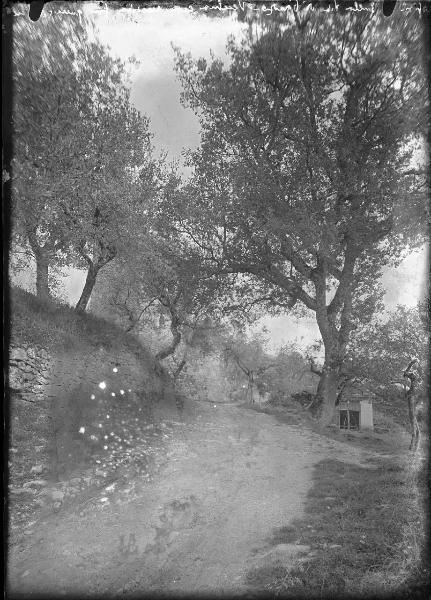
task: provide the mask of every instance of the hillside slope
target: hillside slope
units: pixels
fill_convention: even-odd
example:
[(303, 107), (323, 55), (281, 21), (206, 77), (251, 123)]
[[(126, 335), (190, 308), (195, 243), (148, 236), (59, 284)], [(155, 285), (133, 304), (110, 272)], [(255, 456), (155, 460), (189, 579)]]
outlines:
[(38, 507), (55, 507), (64, 502), (65, 494), (62, 485), (73, 478), (91, 485), (129, 470), (141, 472), (149, 467), (149, 458), (135, 451), (136, 443), (146, 432), (150, 433), (163, 417), (178, 415), (179, 399), (175, 393), (169, 376), (136, 339), (109, 322), (87, 315), (78, 315), (69, 307), (41, 303), (33, 295), (16, 288), (11, 295), (11, 326), (9, 346), (9, 453), (10, 513), (12, 526), (17, 525)]
[(288, 591), (287, 597), (340, 596), (345, 590), (350, 597), (384, 591), (391, 597), (410, 581), (422, 582), (428, 574), (422, 567), (424, 493), (416, 485), (421, 478), (426, 486), (425, 455), (407, 456), (408, 434), (381, 436), (363, 432), (313, 431), (301, 407), (293, 405), (274, 415), (226, 402), (222, 394), (217, 403), (188, 399), (178, 409), (168, 376), (135, 341), (103, 321), (77, 316), (69, 309), (41, 306), (30, 296), (15, 292), (12, 382), (10, 477), (7, 588), (11, 598), (72, 596), (99, 597), (138, 597), (162, 594), (186, 597), (192, 594), (251, 596)]

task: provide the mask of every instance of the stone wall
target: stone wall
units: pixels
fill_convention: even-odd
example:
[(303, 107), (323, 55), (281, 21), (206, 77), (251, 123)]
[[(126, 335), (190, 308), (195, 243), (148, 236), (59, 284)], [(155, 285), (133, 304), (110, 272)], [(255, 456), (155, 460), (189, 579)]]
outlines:
[(43, 404), (46, 400), (46, 389), (49, 381), (48, 374), (51, 369), (52, 359), (46, 349), (28, 345), (22, 343), (16, 346), (12, 345), (10, 349), (9, 368), (9, 387), (13, 390), (18, 391), (23, 399), (32, 402), (40, 402)]
[(97, 347), (85, 342), (77, 349), (50, 350), (20, 342), (10, 346), (9, 385), (11, 392), (11, 442), (16, 451), (22, 451), (25, 444), (27, 453), (32, 453), (32, 447), (43, 445), (51, 474), (58, 479), (90, 461), (107, 446), (106, 435), (112, 431), (122, 431), (133, 423), (137, 431), (150, 421), (177, 414), (174, 391), (168, 378), (145, 351), (141, 354), (120, 343), (115, 348)]
[(54, 356), (44, 348), (21, 343), (17, 345), (12, 344), (10, 349), (9, 368), (9, 386), (12, 391), (18, 392), (23, 400), (39, 404), (43, 407), (48, 407), (50, 399), (58, 401), (70, 395), (72, 389), (90, 397), (101, 381), (105, 381), (108, 388), (124, 387), (140, 394), (160, 397), (166, 392), (167, 380), (161, 377), (153, 362), (139, 360), (137, 356), (126, 349), (110, 351), (102, 347), (97, 349), (91, 346), (79, 353), (66, 351), (56, 352)]

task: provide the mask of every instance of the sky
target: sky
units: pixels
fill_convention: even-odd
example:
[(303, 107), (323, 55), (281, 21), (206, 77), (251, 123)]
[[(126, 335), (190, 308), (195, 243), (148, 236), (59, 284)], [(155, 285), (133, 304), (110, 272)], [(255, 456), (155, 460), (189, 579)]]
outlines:
[[(100, 7), (98, 2), (84, 3), (84, 10), (93, 16), (97, 26), (100, 40), (110, 48), (112, 53), (124, 60), (134, 56), (140, 64), (131, 71), (131, 99), (136, 108), (149, 117), (150, 127), (154, 134), (153, 143), (157, 152), (162, 150), (167, 151), (170, 158), (179, 158), (183, 148), (196, 148), (199, 143), (199, 121), (191, 110), (183, 107), (180, 102), (181, 87), (174, 71), (174, 51), (172, 46), (178, 47), (184, 52), (191, 52), (193, 56), (209, 58), (211, 49), (215, 56), (227, 62), (225, 49), (228, 36), (241, 36), (245, 26), (237, 22), (234, 17), (225, 17), (221, 19), (209, 18), (194, 11), (179, 7), (167, 8), (126, 9), (114, 10)], [(386, 270), (381, 281), (386, 290), (385, 301), (387, 309), (392, 310), (399, 303), (414, 306), (425, 293), (427, 253), (425, 249), (409, 255), (399, 268)], [(267, 327), (271, 340), (270, 347), (274, 349), (297, 338), (300, 344), (305, 346), (319, 338), (319, 333), (314, 320), (298, 320), (288, 316), (276, 318), (263, 318), (259, 325)], [(76, 302), (81, 292), (86, 274), (72, 269), (64, 280), (65, 296), (71, 304)]]
[(244, 26), (228, 16), (221, 19), (209, 18), (187, 9), (178, 7), (167, 9), (158, 8), (109, 10), (99, 8), (97, 3), (88, 3), (85, 8), (93, 17), (98, 27), (100, 40), (111, 48), (111, 52), (123, 60), (135, 55), (141, 65), (132, 73), (131, 100), (137, 109), (150, 118), (156, 150), (167, 150), (171, 158), (178, 158), (183, 148), (193, 148), (199, 145), (199, 122), (192, 111), (183, 107), (180, 102), (181, 86), (174, 71), (174, 46), (195, 56), (210, 58), (210, 49), (219, 59), (227, 60), (225, 49), (228, 35), (240, 36)]

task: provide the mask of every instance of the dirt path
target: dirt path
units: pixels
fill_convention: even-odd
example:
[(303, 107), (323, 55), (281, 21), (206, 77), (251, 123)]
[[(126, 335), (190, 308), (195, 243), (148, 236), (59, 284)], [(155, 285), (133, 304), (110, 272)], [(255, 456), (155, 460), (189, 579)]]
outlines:
[(298, 426), (280, 423), (272, 416), (227, 405), (196, 404), (194, 415), (185, 422), (170, 422), (172, 434), (167, 441), (167, 461), (154, 481), (137, 481), (139, 493), (124, 502), (124, 489), (114, 488), (102, 490), (94, 504), (65, 509), (37, 524), (25, 542), (12, 546), (9, 557), (9, 590), (24, 597), (67, 594), (142, 597), (142, 593), (173, 592), (177, 595), (195, 593), (245, 594), (252, 591), (247, 584), (247, 573), (269, 561), (293, 561), (298, 554), (307, 552), (307, 547), (285, 544), (275, 547), (267, 543), (275, 529), (287, 526), (291, 520), (301, 517), (303, 503), (311, 482), (311, 467), (320, 460), (333, 457), (360, 464), (365, 452), (310, 432), (303, 433)]

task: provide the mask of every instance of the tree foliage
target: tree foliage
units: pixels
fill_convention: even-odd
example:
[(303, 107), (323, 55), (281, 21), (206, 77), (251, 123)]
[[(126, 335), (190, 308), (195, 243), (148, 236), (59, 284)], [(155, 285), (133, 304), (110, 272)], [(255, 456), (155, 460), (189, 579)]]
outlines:
[(265, 379), (267, 389), (273, 402), (290, 402), (292, 397), (303, 394), (314, 395), (316, 388), (319, 379), (310, 372), (309, 365), (306, 359), (294, 343), (280, 348), (274, 360), (274, 366), (271, 370), (267, 372)]
[(102, 292), (105, 301), (110, 298), (111, 307), (115, 307), (114, 312), (121, 316), (127, 329), (139, 331), (139, 322), (151, 311), (159, 317), (159, 324), (168, 321), (171, 337), (169, 342), (157, 352), (156, 356), (160, 361), (173, 355), (182, 341), (188, 346), (205, 343), (204, 338), (199, 341), (201, 329), (208, 329), (210, 316), (216, 318), (220, 311), (220, 304), (217, 293), (217, 282), (214, 277), (210, 277), (203, 271), (199, 256), (186, 242), (169, 229), (169, 222), (158, 219), (156, 201), (150, 209), (142, 211), (140, 219), (135, 222), (133, 239), (129, 239), (128, 248), (123, 250), (116, 267), (109, 272), (108, 293)]
[(423, 174), (411, 168), (411, 159), (424, 128), (425, 80), (417, 57), (420, 50), (420, 23), (404, 18), (385, 19), (379, 14), (323, 14), (305, 9), (285, 19), (275, 16), (250, 29), (246, 41), (229, 40), (230, 65), (226, 68), (220, 59), (208, 62), (178, 53), (177, 68), (184, 90), (182, 100), (200, 115), (202, 146), (189, 157), (195, 174), (182, 199), (170, 212), (177, 229), (190, 238), (207, 262), (220, 274), (242, 273), (241, 283), (252, 281), (256, 296), (283, 311), (301, 305), (315, 314), (325, 349), (325, 361), (318, 392), (324, 422), (331, 418), (338, 384), (351, 332), (375, 310), (376, 282), (383, 266), (397, 263), (407, 244), (414, 245), (423, 240), (425, 195)]
[(401, 305), (384, 318), (377, 318), (355, 333), (349, 345), (349, 369), (352, 376), (371, 383), (375, 391), (388, 395), (393, 385), (403, 383), (403, 373), (409, 363), (414, 357), (418, 357), (422, 375), (421, 392), (425, 393), (429, 341), (427, 333), (421, 318), (420, 306), (411, 308)]
[(223, 354), (231, 376), (245, 379), (251, 399), (255, 389), (283, 395), (304, 366), (304, 358), (292, 348), (281, 350), (276, 358), (267, 353), (263, 337), (227, 332), (226, 319), (251, 323), (263, 310), (270, 314), (295, 311), (296, 315), (315, 314), (325, 354), (316, 397), (323, 423), (331, 419), (340, 385), (353, 376), (387, 385), (406, 355), (423, 353), (425, 345), (417, 314), (400, 308), (384, 322), (374, 318), (382, 309), (383, 291), (378, 281), (384, 266), (396, 265), (409, 249), (423, 242), (426, 222), (425, 170), (417, 164), (417, 154), (425, 134), (427, 98), (419, 55), (422, 49), (420, 23), (412, 13), (385, 19), (378, 10), (347, 14), (341, 10), (323, 14), (304, 4), (301, 9), (263, 17), (246, 10), (243, 16), (249, 27), (244, 39), (228, 41), (229, 63), (213, 58), (209, 62), (176, 52), (176, 69), (183, 88), (182, 101), (200, 116), (202, 144), (186, 156), (193, 176), (183, 183), (175, 168), (166, 168), (164, 157), (154, 159), (148, 120), (132, 107), (126, 67), (99, 42), (94, 26), (76, 9), (58, 15), (46, 8), (37, 24), (16, 18), (14, 50), (14, 122), (16, 147), (13, 178), (14, 238), (36, 258), (38, 296), (49, 297), (49, 271), (64, 264), (87, 269), (87, 279), (76, 309), (85, 310), (100, 270), (111, 264), (93, 306), (109, 303), (128, 331), (138, 331), (143, 318), (168, 323), (169, 341), (157, 350), (157, 359), (171, 361), (176, 378), (191, 356)]
[[(154, 169), (148, 120), (131, 107), (126, 65), (111, 56), (109, 52), (98, 40), (94, 25), (79, 11), (60, 15), (46, 10), (36, 24), (23, 18), (17, 19), (14, 31), (14, 70), (15, 102), (14, 110), (15, 144), (14, 176), (15, 188), (14, 201), (15, 233), (28, 243), (37, 261), (40, 284), (37, 291), (46, 296), (48, 292), (47, 273), (50, 262), (62, 260), (88, 269), (87, 283), (78, 308), (84, 311), (99, 270), (116, 256), (119, 247), (126, 239), (133, 212), (130, 207), (145, 193), (148, 197)], [(46, 277), (42, 282), (42, 269)], [(136, 182), (140, 183), (139, 195)]]
[(262, 332), (257, 332), (249, 337), (241, 330), (237, 330), (234, 335), (227, 336), (223, 346), (223, 354), (226, 367), (232, 378), (238, 380), (238, 374), (242, 380), (246, 382), (243, 386), (245, 393), (244, 395), (252, 404), (255, 400), (256, 391), (261, 394), (266, 393), (265, 373), (275, 366), (275, 361), (268, 353), (265, 347), (267, 343), (266, 335)]

